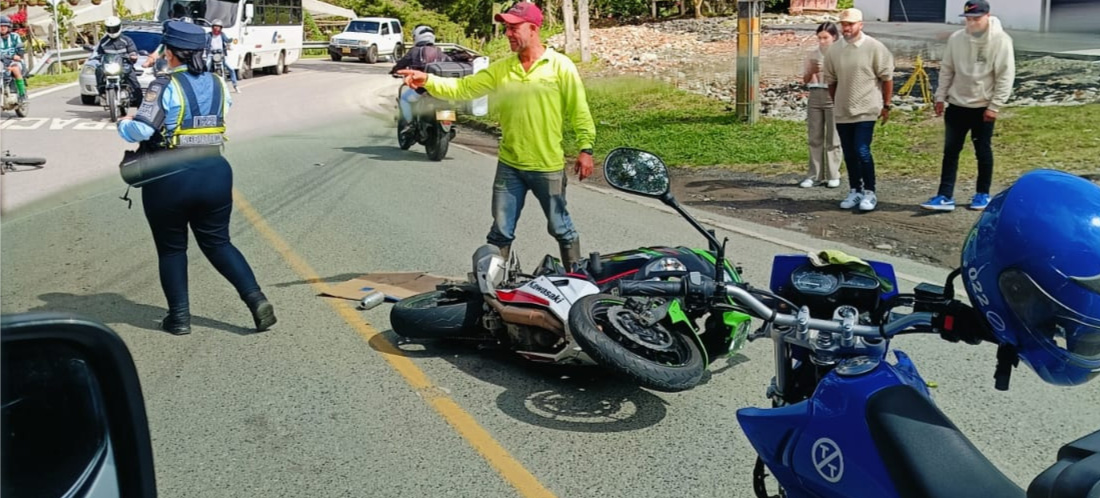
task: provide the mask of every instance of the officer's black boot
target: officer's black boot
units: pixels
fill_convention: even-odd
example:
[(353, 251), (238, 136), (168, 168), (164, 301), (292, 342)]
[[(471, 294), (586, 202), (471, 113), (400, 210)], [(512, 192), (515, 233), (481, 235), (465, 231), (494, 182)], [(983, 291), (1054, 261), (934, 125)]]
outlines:
[(580, 261), (581, 257), (579, 236), (572, 241), (565, 243), (559, 243), (559, 246), (561, 258), (561, 263), (567, 273), (574, 271), (574, 265)]
[(189, 307), (180, 307), (170, 308), (166, 316), (161, 322), (161, 328), (166, 331), (174, 335), (186, 335), (191, 333)]
[(255, 291), (243, 297), (244, 301), (252, 313), (257, 333), (267, 330), (277, 322), (273, 305), (269, 302), (261, 291)]

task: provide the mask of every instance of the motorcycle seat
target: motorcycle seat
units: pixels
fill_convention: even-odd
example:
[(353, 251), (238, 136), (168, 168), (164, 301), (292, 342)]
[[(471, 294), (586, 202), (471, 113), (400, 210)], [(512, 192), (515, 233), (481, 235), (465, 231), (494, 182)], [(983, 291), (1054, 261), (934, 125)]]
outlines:
[(1025, 492), (996, 468), (928, 398), (911, 387), (900, 385), (880, 390), (868, 400), (865, 416), (873, 439), (899, 495), (903, 497), (939, 498), (972, 496), (977, 497), (1024, 498)]

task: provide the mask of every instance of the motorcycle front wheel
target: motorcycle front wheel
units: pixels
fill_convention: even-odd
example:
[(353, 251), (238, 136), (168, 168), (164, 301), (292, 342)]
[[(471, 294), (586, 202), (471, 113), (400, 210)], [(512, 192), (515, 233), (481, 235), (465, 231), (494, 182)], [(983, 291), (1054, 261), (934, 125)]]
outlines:
[(29, 116), (29, 98), (24, 97), (14, 110), (16, 115), (21, 118)]
[(427, 339), (458, 338), (465, 338), (486, 335), (480, 324), (483, 308), (481, 297), (476, 290), (457, 288), (431, 291), (400, 300), (391, 308), (390, 319), (391, 326), (395, 333), (403, 337)]
[(108, 89), (106, 92), (107, 108), (108, 106), (110, 121), (113, 122), (117, 122), (118, 116), (118, 102), (117, 91), (113, 89)]
[(664, 321), (647, 326), (641, 316), (627, 306), (624, 298), (607, 294), (596, 294), (583, 297), (574, 304), (569, 313), (569, 325), (574, 339), (592, 358), (602, 365), (646, 388), (666, 392), (676, 392), (692, 388), (700, 382), (705, 369), (705, 364), (702, 353), (695, 341), (687, 335), (694, 332), (673, 327)]

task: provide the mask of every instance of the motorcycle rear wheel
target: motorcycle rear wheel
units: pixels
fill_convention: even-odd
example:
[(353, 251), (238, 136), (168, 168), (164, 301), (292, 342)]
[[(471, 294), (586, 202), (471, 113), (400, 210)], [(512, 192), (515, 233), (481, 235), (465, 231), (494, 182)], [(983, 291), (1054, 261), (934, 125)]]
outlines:
[(425, 145), (427, 155), (430, 160), (435, 161), (442, 161), (446, 156), (449, 146), (451, 136), (449, 132), (445, 132), (437, 123), (429, 129), (429, 135)]
[(666, 392), (676, 392), (692, 388), (700, 382), (705, 369), (703, 355), (695, 341), (686, 335), (693, 332), (669, 327), (660, 322), (647, 328), (640, 322), (637, 314), (624, 306), (625, 298), (606, 294), (596, 294), (583, 297), (574, 304), (569, 313), (569, 324), (574, 340), (598, 363), (646, 388)]
[(431, 291), (400, 300), (391, 309), (390, 318), (391, 328), (400, 336), (411, 338), (434, 339), (484, 336), (486, 333), (479, 323), (483, 312), (482, 300), (476, 292), (469, 289), (452, 289)]

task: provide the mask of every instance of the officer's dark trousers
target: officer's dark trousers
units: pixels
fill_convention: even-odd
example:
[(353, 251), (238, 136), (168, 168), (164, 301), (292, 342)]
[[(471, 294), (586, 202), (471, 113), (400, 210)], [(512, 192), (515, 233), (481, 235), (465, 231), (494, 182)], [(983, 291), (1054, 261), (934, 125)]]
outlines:
[(230, 243), (229, 225), (232, 208), (232, 171), (228, 162), (220, 155), (193, 161), (189, 169), (143, 186), (142, 198), (144, 211), (152, 231), (158, 255), (160, 279), (170, 310), (189, 310), (186, 249), (188, 241), (187, 227), (191, 227), (200, 248), (208, 260), (236, 289), (242, 298), (248, 294), (260, 290), (252, 269), (237, 248)]

